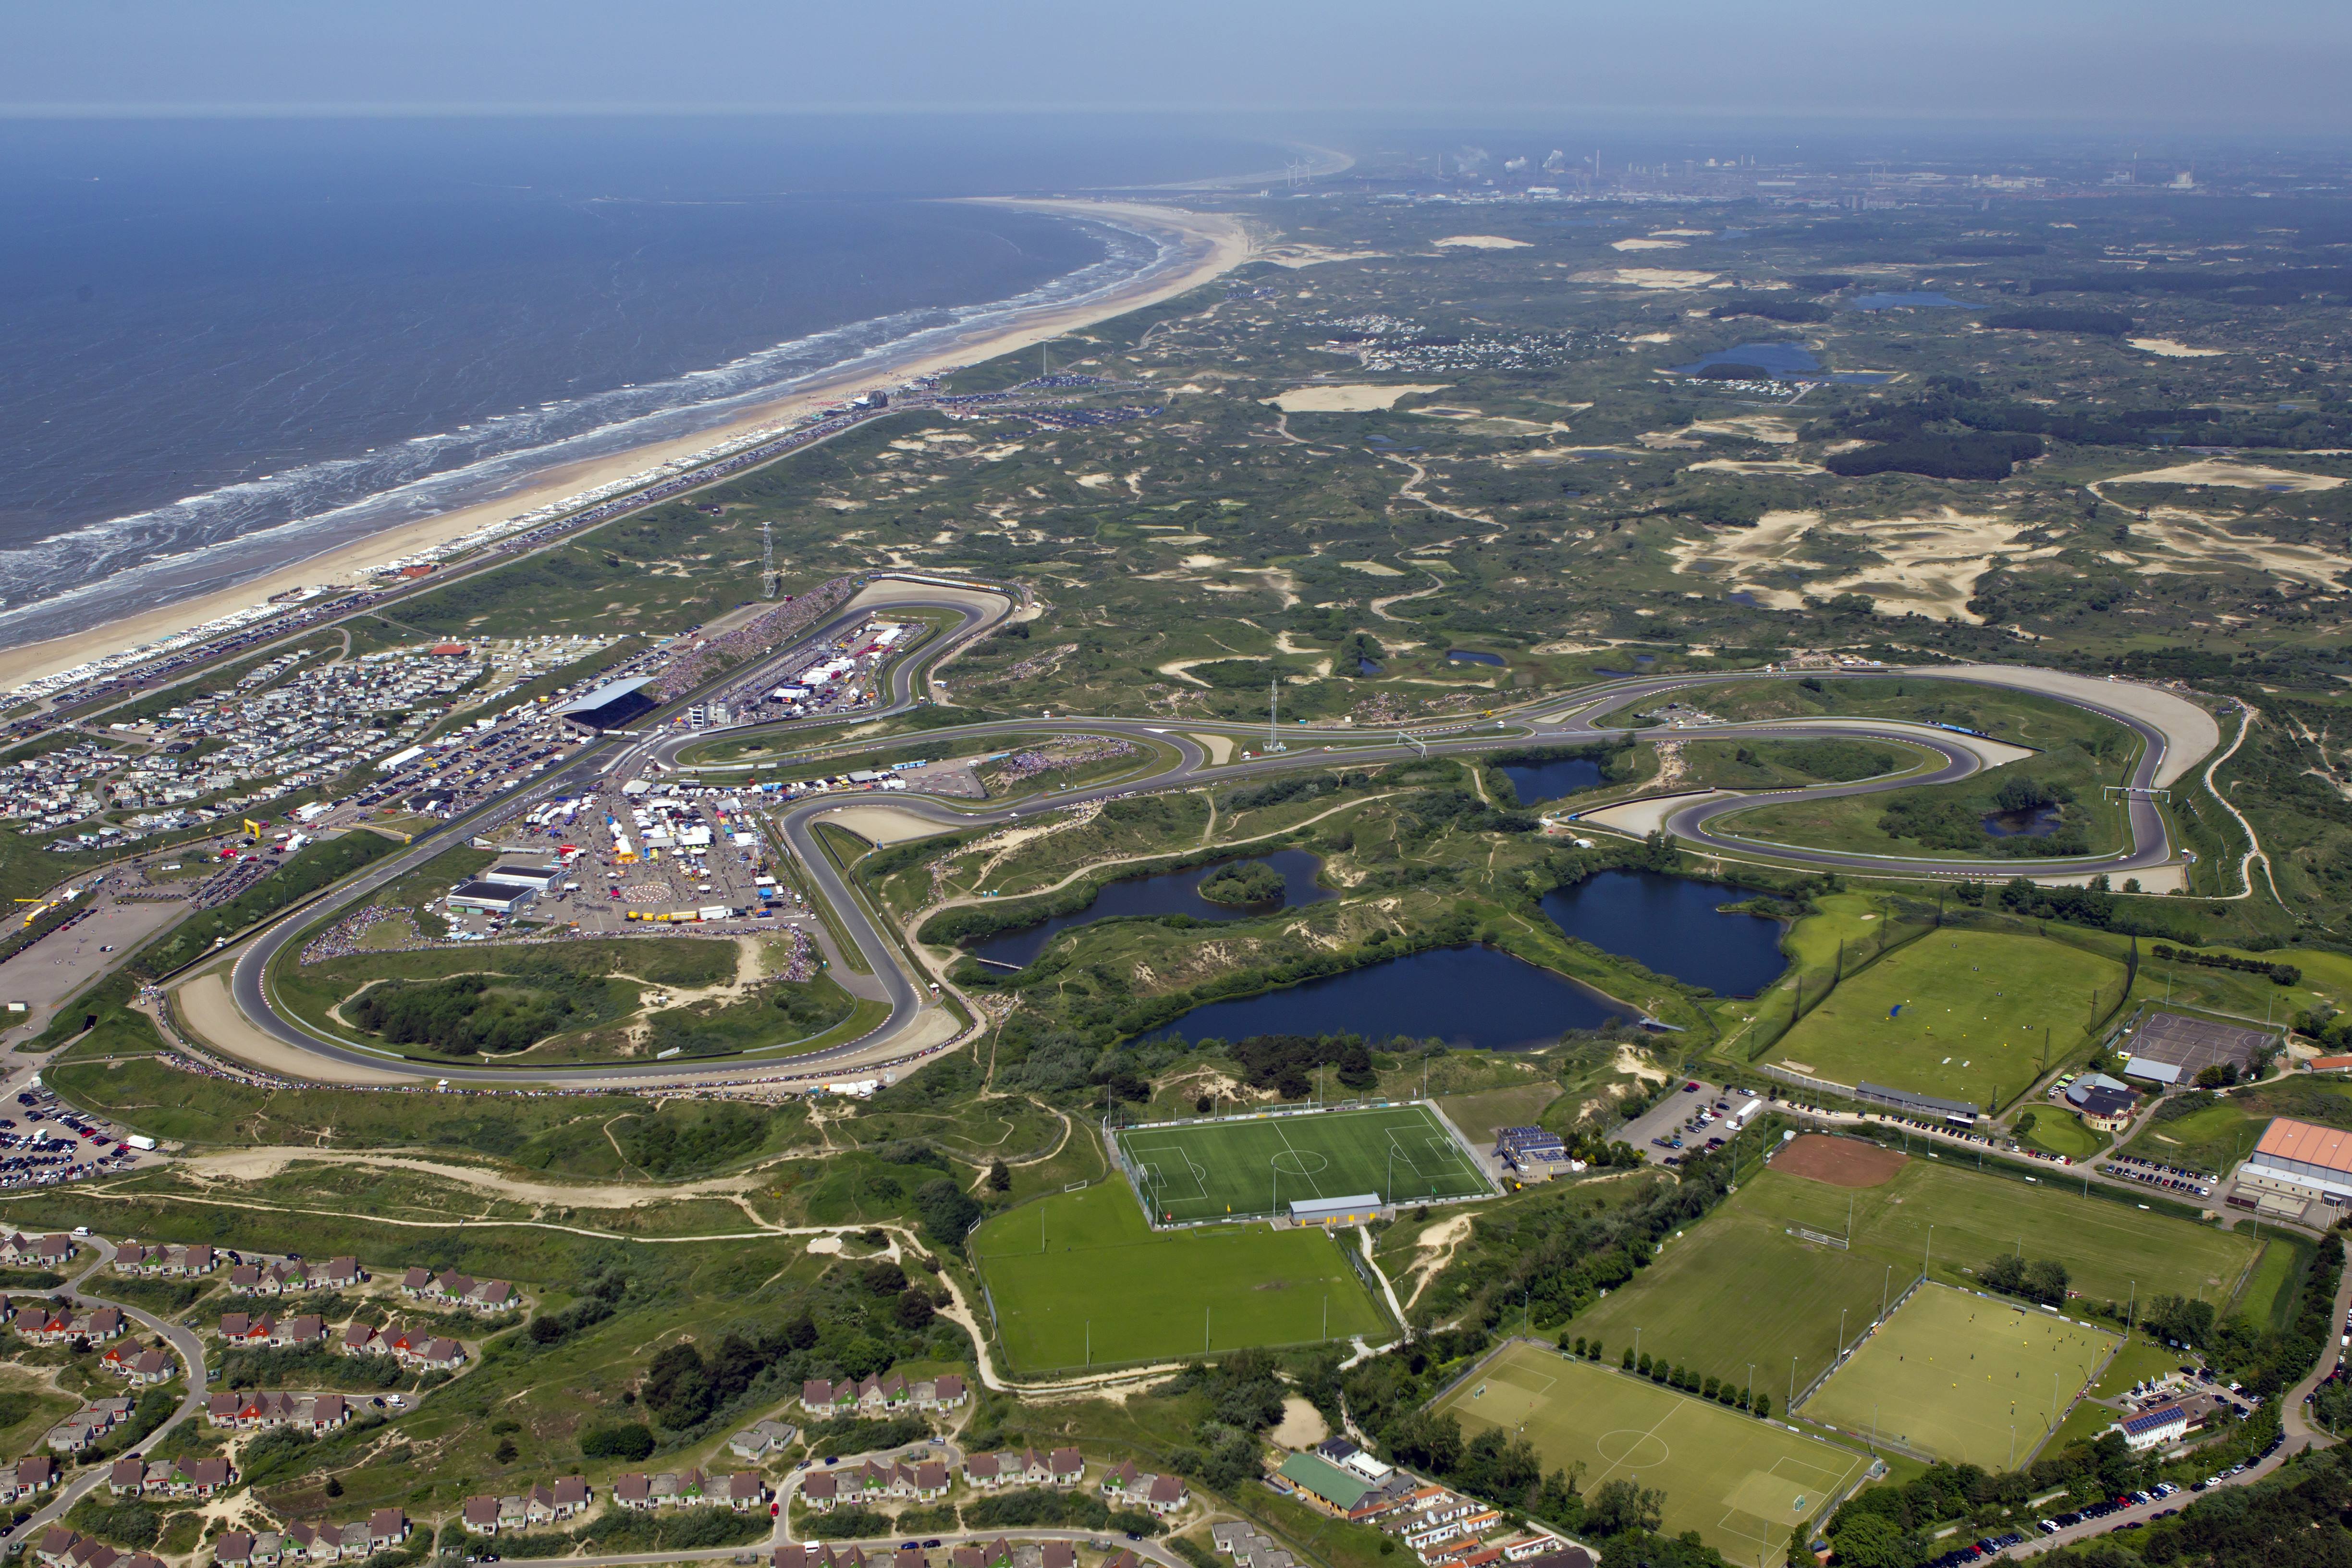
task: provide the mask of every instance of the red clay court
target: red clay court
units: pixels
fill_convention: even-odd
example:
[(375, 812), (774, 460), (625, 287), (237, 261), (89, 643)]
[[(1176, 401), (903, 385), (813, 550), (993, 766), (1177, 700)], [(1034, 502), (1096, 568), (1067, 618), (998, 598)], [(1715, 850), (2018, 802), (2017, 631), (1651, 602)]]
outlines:
[(1907, 1154), (1858, 1140), (1818, 1134), (1804, 1134), (1782, 1146), (1770, 1161), (1771, 1169), (1845, 1188), (1874, 1187), (1891, 1182), (1908, 1161)]

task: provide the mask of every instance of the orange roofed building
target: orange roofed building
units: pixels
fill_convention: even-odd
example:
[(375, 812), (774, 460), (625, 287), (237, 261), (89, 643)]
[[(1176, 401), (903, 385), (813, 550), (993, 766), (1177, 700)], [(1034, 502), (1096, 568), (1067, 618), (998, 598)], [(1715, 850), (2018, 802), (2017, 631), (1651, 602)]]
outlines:
[(2292, 1205), (2317, 1199), (2332, 1206), (2342, 1206), (2352, 1195), (2352, 1132), (2283, 1117), (2273, 1119), (2238, 1173), (2239, 1194)]

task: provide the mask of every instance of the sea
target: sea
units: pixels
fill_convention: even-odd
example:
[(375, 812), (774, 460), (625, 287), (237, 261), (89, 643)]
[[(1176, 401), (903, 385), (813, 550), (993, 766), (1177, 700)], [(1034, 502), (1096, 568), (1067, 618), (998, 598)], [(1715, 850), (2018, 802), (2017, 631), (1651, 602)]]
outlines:
[(1150, 237), (1108, 223), (961, 205), (944, 197), (1133, 191), (1279, 170), (1288, 148), (1180, 121), (1002, 116), (0, 121), (0, 647), (38, 641), (229, 585), (385, 528), (514, 491), (549, 467), (711, 428), (739, 410), (844, 366), (1119, 284), (1164, 259)]

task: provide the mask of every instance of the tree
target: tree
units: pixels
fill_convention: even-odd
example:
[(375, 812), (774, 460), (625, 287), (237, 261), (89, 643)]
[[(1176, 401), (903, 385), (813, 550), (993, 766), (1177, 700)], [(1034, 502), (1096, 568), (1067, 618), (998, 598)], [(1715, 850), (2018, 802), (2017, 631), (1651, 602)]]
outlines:
[(1009, 1191), (1012, 1185), (1012, 1174), (1004, 1162), (1000, 1158), (992, 1162), (988, 1175), (988, 1184), (991, 1190), (1001, 1193)]
[(1758, 1393), (1755, 1396), (1755, 1414), (1760, 1418), (1770, 1418), (1773, 1407), (1773, 1403), (1769, 1393)]
[(894, 1314), (899, 1325), (911, 1331), (919, 1331), (929, 1326), (935, 1314), (931, 1302), (921, 1291), (910, 1289), (900, 1295), (894, 1308)]
[(1629, 1479), (1621, 1478), (1604, 1481), (1586, 1502), (1584, 1526), (1586, 1533), (1599, 1538), (1636, 1531), (1655, 1531), (1660, 1524), (1664, 1500), (1663, 1491), (1643, 1488)]
[(1844, 1520), (1832, 1539), (1838, 1562), (1846, 1568), (1916, 1568), (1924, 1557), (1916, 1533), (1881, 1514), (1863, 1513)]
[(709, 1415), (716, 1400), (708, 1371), (694, 1345), (676, 1342), (654, 1356), (640, 1392), (643, 1403), (666, 1426), (677, 1430), (691, 1426)]
[(953, 1179), (942, 1178), (925, 1183), (915, 1194), (915, 1205), (926, 1229), (942, 1247), (958, 1247), (982, 1215), (981, 1206)]

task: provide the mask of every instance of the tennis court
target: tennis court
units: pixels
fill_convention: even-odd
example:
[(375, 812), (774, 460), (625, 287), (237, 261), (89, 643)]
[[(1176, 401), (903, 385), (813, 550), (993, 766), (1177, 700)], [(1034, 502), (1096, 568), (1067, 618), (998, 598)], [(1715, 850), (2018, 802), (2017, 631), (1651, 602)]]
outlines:
[(1262, 1115), (1125, 1131), (1117, 1135), (1130, 1173), (1158, 1224), (1198, 1223), (1237, 1215), (1280, 1215), (1295, 1201), (1375, 1194), (1384, 1203), (1424, 1202), (1484, 1194), (1492, 1190), (1476, 1159), (1427, 1106), (1413, 1104), (1314, 1113)]

